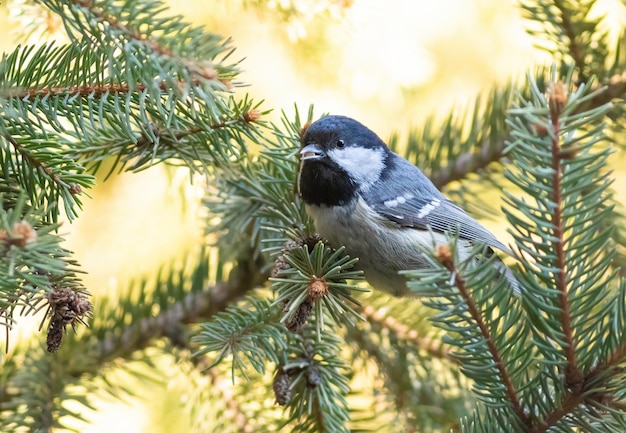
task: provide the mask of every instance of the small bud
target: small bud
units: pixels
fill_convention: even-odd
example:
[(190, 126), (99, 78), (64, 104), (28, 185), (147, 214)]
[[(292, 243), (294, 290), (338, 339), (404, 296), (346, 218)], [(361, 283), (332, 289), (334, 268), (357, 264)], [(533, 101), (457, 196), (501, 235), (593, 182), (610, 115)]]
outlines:
[(261, 117), (261, 113), (258, 109), (253, 109), (244, 114), (244, 119), (248, 122), (254, 122), (260, 119)]
[(452, 259), (452, 253), (449, 244), (438, 244), (435, 251), (437, 257), (444, 266), (448, 266), (452, 264), (453, 260)]
[(10, 235), (11, 242), (15, 245), (24, 248), (28, 244), (35, 242), (37, 239), (37, 233), (30, 223), (26, 221), (22, 220), (15, 223), (12, 228)]
[(273, 384), (272, 385), (275, 396), (275, 402), (280, 405), (283, 406), (289, 403), (293, 397), (293, 393), (291, 387), (291, 379), (288, 373), (287, 373), (280, 367), (279, 367), (273, 380)]
[(82, 189), (79, 184), (74, 183), (72, 184), (71, 184), (69, 188), (69, 192), (73, 195), (78, 195), (82, 194)]
[(556, 102), (563, 105), (567, 102), (568, 98), (568, 93), (564, 85), (560, 80), (552, 85), (553, 97), (555, 101)]
[(204, 64), (206, 65), (201, 65), (199, 68), (199, 75), (208, 80), (215, 80), (218, 76), (218, 74), (213, 65), (209, 64)]
[(314, 278), (309, 281), (308, 290), (308, 294), (311, 299), (315, 300), (320, 299), (327, 295), (329, 291), (328, 289), (328, 285), (327, 281), (323, 278)]
[(565, 86), (560, 80), (555, 83), (549, 83), (547, 91), (547, 95), (548, 103), (552, 117), (555, 118), (559, 116), (568, 100), (568, 94), (567, 90)]

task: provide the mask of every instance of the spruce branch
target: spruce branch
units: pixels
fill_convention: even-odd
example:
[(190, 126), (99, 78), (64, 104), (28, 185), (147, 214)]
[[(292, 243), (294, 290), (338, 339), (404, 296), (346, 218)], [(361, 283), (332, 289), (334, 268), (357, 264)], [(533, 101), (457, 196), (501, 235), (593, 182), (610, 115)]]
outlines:
[(551, 134), (551, 144), (550, 149), (552, 156), (552, 177), (551, 181), (552, 193), (551, 201), (553, 208), (551, 217), (553, 228), (552, 234), (555, 239), (554, 245), (556, 258), (555, 263), (556, 270), (555, 283), (555, 288), (559, 293), (559, 302), (562, 313), (560, 317), (564, 340), (563, 342), (567, 364), (565, 371), (566, 381), (574, 386), (581, 381), (581, 376), (576, 355), (571, 321), (571, 314), (568, 296), (565, 249), (565, 223), (563, 214), (564, 200), (562, 193), (563, 159), (570, 159), (563, 154), (562, 145), (560, 141), (561, 132), (561, 117), (568, 98), (567, 91), (562, 82), (556, 82), (548, 89), (547, 102), (550, 110)]
[(525, 0), (520, 2), (520, 6), (525, 13), (525, 18), (534, 21), (540, 28), (528, 28), (527, 32), (533, 36), (537, 36), (537, 46), (553, 55), (555, 59), (562, 62), (561, 68), (564, 73), (568, 68), (564, 59), (570, 58), (575, 65), (577, 83), (584, 83), (593, 77), (602, 80), (607, 76), (607, 68), (605, 63), (609, 53), (608, 42), (608, 30), (602, 30), (604, 17), (590, 18), (590, 12), (597, 0), (555, 0), (549, 1)]
[[(615, 290), (616, 271), (611, 269), (615, 252), (606, 248), (611, 239), (613, 211), (609, 186), (611, 182), (605, 170), (610, 148), (602, 143), (605, 139), (603, 119), (610, 110), (610, 104), (583, 110), (604, 88), (594, 90), (592, 83), (574, 86), (570, 74), (565, 82), (557, 81), (553, 70), (551, 81), (543, 93), (531, 78), (532, 97), (511, 110), (510, 124), (515, 141), (508, 146), (516, 167), (504, 173), (527, 196), (519, 198), (507, 193), (509, 207), (505, 212), (515, 231), (514, 235), (523, 269), (524, 291), (522, 295), (525, 310), (533, 327), (533, 340), (541, 355), (537, 359), (543, 364), (524, 393), (529, 412), (533, 415), (528, 431), (543, 432), (574, 425), (592, 431), (597, 427), (624, 419), (620, 408), (623, 402), (624, 375), (621, 369), (616, 367), (624, 362), (624, 329), (626, 305), (624, 282)], [(544, 395), (550, 395), (551, 404), (539, 403)]]
[[(60, 87), (50, 87), (42, 85), (29, 87), (15, 87), (2, 89), (0, 92), (0, 98), (7, 98), (28, 99), (40, 97), (54, 98), (58, 97), (73, 96), (97, 98), (105, 97), (111, 94), (125, 95), (131, 93), (141, 93), (148, 90), (148, 86), (143, 83), (139, 82), (134, 84), (124, 83), (100, 83), (76, 85), (71, 85)], [(158, 88), (164, 92), (169, 88), (165, 82), (157, 83)], [(225, 123), (215, 125), (215, 128), (224, 127)], [(181, 81), (178, 83), (182, 86), (186, 84)]]
[(43, 309), (49, 309), (44, 321), (50, 319), (48, 339), (52, 328), (55, 334), (52, 346), (58, 348), (66, 326), (84, 322), (90, 316), (91, 305), (87, 298), (88, 294), (77, 275), (81, 271), (69, 252), (61, 247), (62, 238), (53, 233), (59, 225), (45, 223), (40, 213), (27, 206), (27, 198), (23, 195), (19, 196), (8, 210), (4, 209), (3, 197), (0, 193), (0, 323), (9, 327), (15, 320), (14, 314), (34, 314)]
[[(319, 240), (311, 250), (307, 244), (285, 251), (281, 257), (285, 264), (270, 280), (272, 284), (272, 288), (277, 295), (274, 305), (283, 305), (284, 316), (281, 320), (291, 329), (297, 331), (307, 322), (309, 313), (314, 313), (317, 332), (319, 337), (324, 331), (324, 323), (326, 312), (330, 314), (336, 324), (346, 321), (350, 324), (351, 318), (360, 318), (352, 305), (359, 306), (360, 302), (353, 296), (353, 292), (365, 291), (346, 281), (362, 279), (362, 272), (352, 269), (358, 259), (352, 259), (345, 254), (344, 247), (334, 251)], [(307, 310), (304, 316), (303, 308)]]
[(258, 373), (264, 373), (267, 360), (277, 365), (280, 360), (280, 354), (286, 350), (285, 330), (272, 316), (276, 314), (270, 307), (269, 303), (249, 298), (250, 305), (234, 305), (229, 307), (222, 313), (218, 313), (211, 322), (201, 324), (201, 331), (193, 337), (193, 341), (202, 347), (193, 356), (198, 356), (217, 351), (214, 362), (209, 367), (213, 367), (226, 358), (232, 358), (232, 379), (235, 380), (235, 372), (240, 373), (245, 379), (249, 380), (246, 370), (249, 363)]
[(278, 310), (265, 300), (255, 300), (249, 297), (252, 306), (244, 304), (229, 307), (225, 312), (218, 315), (217, 320), (202, 325), (202, 331), (192, 339), (202, 347), (194, 356), (212, 352), (217, 354), (212, 367), (227, 357), (232, 357), (233, 380), (236, 369), (245, 379), (250, 379), (245, 371), (248, 363), (259, 373), (265, 373), (267, 362), (275, 364), (276, 368), (273, 384), (276, 402), (287, 407), (289, 411), (289, 419), (284, 422), (291, 425), (294, 432), (324, 432), (347, 431), (348, 411), (344, 396), (348, 390), (346, 374), (349, 365), (339, 356), (342, 340), (333, 332), (325, 332), (319, 335), (315, 324), (307, 323), (296, 333), (287, 332), (275, 316)]
[[(584, 375), (581, 379), (581, 386), (571, 392), (567, 393), (559, 403), (530, 429), (527, 433), (546, 433), (561, 423), (565, 419), (570, 417), (584, 425), (585, 418), (597, 418), (602, 421), (609, 422), (603, 415), (610, 415), (612, 411), (623, 420), (626, 407), (624, 402), (623, 387), (626, 380), (624, 376), (623, 366), (626, 362), (626, 341), (623, 340), (606, 361), (600, 363)], [(626, 284), (622, 284), (621, 294), (626, 296)], [(618, 303), (624, 304), (623, 300), (619, 299)], [(602, 423), (598, 427), (609, 426)], [(625, 332), (621, 331), (622, 337)], [(621, 398), (617, 396), (621, 393)]]
[[(123, 169), (129, 163), (131, 170), (140, 170), (160, 161), (183, 162), (193, 170), (201, 170), (230, 161), (246, 151), (246, 139), (260, 140), (254, 126), (262, 113), (247, 97), (238, 102), (229, 94), (232, 81), (238, 73), (236, 66), (225, 63), (231, 51), (228, 41), (184, 22), (178, 17), (163, 16), (164, 7), (161, 3), (137, 1), (123, 3), (82, 1), (73, 3), (49, 1), (44, 3), (61, 16), (72, 37), (72, 43), (64, 46), (18, 47), (14, 52), (4, 56), (0, 68), (3, 83), (0, 102), (8, 115), (0, 119), (0, 130), (5, 134), (10, 129), (15, 137), (49, 136), (53, 130), (66, 156), (79, 160), (91, 171), (96, 171), (105, 159), (114, 160), (112, 172), (120, 162)], [(73, 32), (91, 37), (78, 37)]]
[[(598, 260), (596, 248), (606, 242), (610, 235), (610, 228), (598, 224), (611, 213), (611, 206), (598, 206), (610, 182), (605, 176), (593, 177), (605, 163), (608, 153), (607, 149), (596, 154), (591, 153), (592, 145), (603, 139), (601, 123), (576, 137), (572, 132), (586, 124), (593, 118), (597, 119), (608, 111), (608, 107), (600, 107), (587, 112), (577, 113), (576, 107), (592, 96), (583, 85), (574, 94), (569, 94), (565, 85), (556, 81), (547, 91), (545, 98), (535, 86), (534, 96), (537, 106), (530, 115), (531, 108), (513, 109), (512, 114), (529, 116), (524, 121), (531, 122), (547, 132), (531, 138), (526, 125), (512, 123), (514, 137), (519, 137), (515, 143), (521, 145), (521, 140), (528, 140), (524, 147), (535, 146), (543, 150), (530, 156), (529, 149), (525, 149), (525, 158), (516, 150), (515, 155), (522, 170), (520, 177), (507, 172), (508, 177), (527, 192), (537, 197), (537, 205), (534, 211), (524, 211), (532, 220), (533, 231), (543, 239), (540, 247), (536, 240), (529, 244), (529, 227), (526, 222), (523, 229), (518, 218), (510, 218), (519, 233), (516, 237), (525, 252), (535, 256), (533, 261), (551, 273), (536, 272), (537, 277), (559, 294), (555, 297), (549, 296), (544, 302), (557, 306), (559, 312), (558, 323), (549, 321), (545, 325), (557, 327), (547, 332), (557, 338), (564, 351), (567, 381), (570, 386), (578, 386), (581, 374), (575, 340), (585, 334), (582, 329), (575, 332), (576, 325), (572, 323), (573, 302), (582, 303), (582, 288), (589, 289), (595, 280), (584, 271), (592, 259), (599, 278), (608, 266), (613, 254), (608, 253), (603, 260)], [(525, 201), (509, 196), (506, 200), (518, 209), (528, 209), (529, 205)], [(544, 184), (540, 196), (531, 185), (530, 178), (533, 183), (540, 182)], [(532, 251), (539, 247), (541, 256)], [(569, 233), (575, 227), (576, 237)], [(587, 292), (585, 297), (592, 296), (592, 292)], [(546, 173), (542, 172), (540, 167), (545, 167)], [(593, 225), (588, 219), (594, 218)], [(530, 268), (536, 267), (527, 262)]]
[[(202, 253), (198, 262), (190, 276), (180, 269), (160, 275), (154, 283), (153, 291), (146, 288), (147, 282), (141, 282), (129, 291), (126, 299), (115, 300), (101, 299), (97, 301), (92, 326), (78, 335), (68, 337), (54, 358), (40, 350), (30, 350), (26, 358), (27, 368), (20, 368), (23, 373), (0, 378), (0, 427), (24, 425), (24, 416), (28, 416), (34, 425), (46, 425), (48, 419), (55, 421), (61, 416), (80, 417), (76, 412), (69, 412), (63, 408), (63, 396), (68, 397), (72, 384), (81, 383), (84, 387), (91, 380), (106, 373), (106, 367), (119, 358), (130, 359), (139, 351), (151, 345), (156, 338), (164, 337), (181, 340), (175, 334), (180, 331), (182, 325), (199, 322), (225, 309), (265, 279), (258, 261), (241, 259), (225, 281), (215, 284), (208, 280), (208, 262)], [(32, 371), (42, 371), (45, 376), (47, 369), (55, 369), (54, 377), (33, 381)], [(29, 413), (28, 409), (33, 403), (49, 409), (49, 415)], [(50, 383), (51, 388), (25, 386), (14, 382), (20, 380), (32, 383)], [(124, 390), (123, 386), (110, 385), (110, 392), (115, 396)], [(81, 405), (90, 405), (90, 401), (83, 397), (77, 400)], [(17, 365), (22, 365), (24, 361), (18, 361)]]
[[(219, 84), (214, 90), (228, 90), (232, 85), (231, 78), (238, 74), (234, 66), (223, 66), (212, 61), (220, 54), (227, 50), (226, 58), (230, 52), (226, 44), (216, 44), (220, 38), (196, 28), (182, 21), (181, 17), (163, 17), (162, 12), (168, 9), (160, 2), (145, 2), (138, 0), (121, 3), (102, 1), (76, 0), (71, 2), (41, 0), (40, 3), (48, 7), (62, 18), (71, 40), (79, 41), (86, 35), (91, 35), (92, 43), (97, 45), (110, 43), (119, 46), (122, 41), (128, 45), (125, 51), (148, 53), (152, 53), (159, 57), (162, 64), (179, 65), (183, 67), (181, 75), (184, 81), (192, 82), (195, 78), (205, 84), (212, 82)], [(167, 81), (174, 80), (179, 74), (164, 77)], [(71, 32), (72, 27), (78, 34)]]
[(336, 432), (349, 432), (349, 409), (345, 396), (349, 391), (347, 373), (351, 368), (340, 355), (343, 341), (338, 335), (328, 332), (318, 335), (315, 327), (310, 325), (304, 328), (300, 334), (292, 334), (296, 337), (289, 349), (290, 355), (284, 364), (279, 365), (278, 369), (288, 375), (290, 387), (293, 391), (293, 396), (288, 403), (289, 417), (285, 424), (292, 423), (292, 429), (293, 433)]
[[(207, 65), (201, 67), (186, 59), (182, 58), (170, 49), (147, 36), (153, 33), (149, 31), (140, 32), (134, 25), (133, 18), (137, 19), (140, 14), (141, 9), (135, 9), (127, 18), (125, 23), (118, 19), (119, 15), (112, 14), (119, 13), (120, 9), (116, 10), (106, 3), (86, 0), (76, 0), (71, 2), (89, 12), (97, 21), (105, 23), (112, 29), (120, 33), (124, 34), (127, 39), (136, 43), (144, 45), (159, 55), (170, 58), (177, 62), (181, 62), (186, 65), (192, 77), (208, 80), (218, 80), (228, 88), (232, 85), (228, 80), (222, 79), (218, 79), (217, 71)], [(162, 7), (153, 11), (157, 13), (166, 8)], [(107, 6), (112, 8), (109, 11)]]
[[(465, 115), (449, 118), (444, 125), (434, 125), (434, 120), (427, 120), (423, 132), (412, 130), (406, 150), (403, 154), (427, 172), (430, 170), (429, 177), (438, 188), (443, 188), (455, 181), (466, 180), (472, 174), (479, 173), (494, 163), (502, 161), (506, 156), (505, 151), (507, 144), (511, 139), (509, 126), (504, 125), (497, 129), (497, 117), (485, 123), (492, 125), (490, 130), (481, 139), (480, 131), (486, 129), (484, 124), (475, 119), (489, 118), (489, 112), (485, 113), (480, 110), (480, 99), (477, 99), (472, 112), (472, 126), (467, 132), (463, 132)], [(606, 81), (594, 84), (590, 97), (575, 108), (577, 113), (589, 111), (626, 96), (626, 72), (610, 76)], [(506, 111), (513, 101), (510, 90), (492, 92), (488, 105), (495, 112), (499, 110)], [(450, 155), (448, 163), (443, 165), (434, 164), (423, 157), (434, 149), (456, 149)], [(541, 69), (534, 77), (539, 83), (546, 73)], [(466, 136), (473, 138), (470, 140), (458, 142), (451, 141)], [(526, 95), (530, 89), (522, 88), (520, 92)], [(441, 130), (450, 131), (442, 137)], [(441, 155), (433, 158), (441, 161)], [(433, 145), (438, 139), (440, 145)], [(612, 110), (619, 109), (617, 104)], [(616, 115), (609, 113), (612, 118)], [(392, 140), (396, 148), (395, 140)], [(420, 159), (415, 159), (420, 155)]]
[(449, 246), (439, 246), (437, 254), (443, 266), (447, 269), (454, 280), (454, 284), (458, 290), (460, 297), (463, 301), (473, 323), (478, 327), (480, 334), (484, 340), (501, 380), (511, 404), (514, 412), (521, 421), (525, 423), (527, 418), (522, 406), (516, 387), (505, 363), (500, 349), (497, 347), (494, 336), (487, 323), (474, 298), (470, 292), (467, 282), (453, 261), (450, 253)]
[(57, 141), (37, 139), (30, 137), (20, 137), (19, 141), (13, 136), (6, 134), (0, 140), (11, 144), (14, 152), (1, 145), (0, 155), (3, 174), (9, 179), (16, 181), (20, 184), (22, 191), (27, 192), (31, 195), (31, 202), (45, 212), (45, 218), (53, 222), (58, 220), (58, 205), (62, 200), (67, 217), (71, 220), (76, 218), (76, 208), (82, 208), (82, 202), (80, 198), (84, 189), (91, 188), (94, 182), (93, 176), (83, 173), (84, 168), (71, 159), (64, 155)]
[[(554, 4), (559, 11), (561, 18), (561, 24), (569, 44), (569, 52), (578, 70), (582, 72), (586, 66), (585, 55), (585, 50), (584, 46), (580, 44), (578, 40), (580, 37), (579, 33), (573, 24), (570, 9), (572, 5), (568, 4), (566, 6), (567, 1), (561, 0), (553, 0)], [(584, 15), (588, 14), (590, 8), (595, 2), (591, 1), (586, 4), (588, 5), (581, 4), (585, 9), (583, 12)], [(585, 81), (584, 77), (580, 78)]]
[(494, 266), (495, 257), (486, 258), (483, 245), (475, 245), (469, 256), (460, 260), (458, 256), (457, 237), (450, 235), (448, 244), (436, 245), (431, 249), (425, 248), (424, 254), (432, 268), (405, 272), (410, 279), (409, 286), (414, 293), (422, 299), (425, 305), (440, 312), (430, 319), (436, 325), (452, 334), (444, 336), (444, 341), (458, 349), (451, 355), (458, 359), (463, 373), (474, 381), (473, 391), (488, 407), (513, 423), (512, 428), (521, 429), (530, 422), (525, 410), (520, 391), (529, 367), (533, 361), (533, 352), (523, 343), (529, 339), (529, 330), (524, 322), (519, 302), (507, 286), (505, 277), (500, 275)]
[[(145, 305), (141, 311), (137, 311), (135, 296), (143, 297), (143, 283), (139, 286), (140, 290), (130, 290), (127, 300), (122, 301), (123, 311), (115, 313), (115, 317), (107, 318), (108, 301), (103, 301), (102, 309), (94, 314), (97, 319), (92, 325), (92, 334), (99, 337), (93, 350), (94, 356), (101, 364), (118, 357), (129, 357), (135, 352), (146, 347), (156, 338), (165, 336), (171, 339), (180, 325), (197, 323), (224, 311), (237, 300), (245, 295), (256, 286), (264, 281), (266, 277), (262, 271), (260, 262), (256, 260), (241, 258), (226, 280), (213, 284), (207, 281), (208, 265), (202, 253), (193, 273), (188, 279), (175, 270), (155, 282), (157, 290), (153, 295), (153, 303), (162, 306), (157, 315), (153, 313), (152, 303)], [(124, 322), (124, 311), (134, 310), (135, 321), (129, 323)], [(109, 331), (111, 320), (122, 323), (115, 327), (115, 332)], [(190, 280), (191, 287), (185, 288)], [(171, 299), (176, 299), (175, 303), (170, 303)], [(88, 341), (91, 335), (85, 335)]]
[[(221, 96), (197, 82), (155, 80), (161, 66), (152, 58), (145, 58), (142, 70), (153, 68), (153, 75), (149, 78), (140, 75), (119, 77), (114, 75), (115, 70), (129, 67), (122, 62), (111, 63), (116, 48), (105, 46), (101, 51), (95, 50), (86, 40), (72, 45), (57, 47), (51, 44), (40, 47), (19, 47), (0, 62), (0, 74), (4, 82), (0, 102), (6, 109), (7, 115), (0, 118), (0, 129), (3, 135), (28, 138), (41, 137), (58, 142), (57, 152), (72, 159), (74, 164), (78, 160), (90, 170), (95, 172), (104, 159), (115, 160), (111, 171), (120, 163), (123, 169), (128, 163), (134, 171), (153, 165), (158, 160), (173, 162), (182, 160), (191, 169), (200, 171), (215, 165), (223, 165), (234, 157), (239, 158), (246, 148), (245, 139), (259, 140), (255, 125), (264, 113), (247, 97), (236, 100), (230, 95)], [(198, 94), (215, 96), (207, 100), (198, 99)]]
[(370, 305), (365, 305), (360, 308), (357, 311), (364, 320), (382, 330), (385, 329), (394, 335), (394, 339), (401, 341), (419, 351), (423, 351), (432, 359), (440, 359), (454, 363), (459, 363), (452, 355), (450, 347), (442, 341), (439, 336), (434, 338), (425, 336), (420, 336), (418, 332), (401, 322), (395, 317), (382, 309), (376, 309)]

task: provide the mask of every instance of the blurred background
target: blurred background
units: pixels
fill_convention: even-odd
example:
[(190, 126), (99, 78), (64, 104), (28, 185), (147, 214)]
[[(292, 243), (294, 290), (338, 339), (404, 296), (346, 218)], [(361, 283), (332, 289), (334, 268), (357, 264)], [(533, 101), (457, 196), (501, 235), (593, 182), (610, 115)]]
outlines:
[[(232, 38), (236, 50), (231, 56), (232, 61), (241, 59), (242, 79), (249, 87), (237, 89), (240, 94), (247, 92), (256, 100), (264, 100), (262, 107), (273, 110), (268, 120), (278, 121), (283, 110), (292, 116), (295, 103), (303, 114), (312, 103), (317, 116), (326, 112), (351, 116), (366, 124), (384, 139), (397, 132), (401, 141), (411, 127), (421, 124), (428, 115), (446, 116), (454, 106), (463, 109), (471, 106), (477, 94), (505, 81), (522, 79), (524, 72), (537, 63), (548, 64), (551, 60), (533, 46), (533, 41), (527, 34), (515, 0), (392, 0), (383, 2), (375, 0), (213, 0), (209, 1), (189, 0), (184, 2), (168, 2), (173, 14), (179, 14), (193, 24), (204, 25), (211, 32)], [(65, 223), (61, 230), (67, 240), (66, 247), (72, 250), (85, 271), (84, 281), (96, 300), (99, 293), (113, 294), (128, 285), (131, 280), (181, 256), (204, 240), (198, 218), (201, 181), (190, 184), (188, 171), (159, 166), (141, 173), (116, 175), (104, 182), (102, 178), (85, 203), (82, 214), (73, 224)], [(148, 380), (127, 384), (138, 394), (122, 402), (104, 395), (93, 413), (83, 413), (92, 423), (80, 426), (80, 432), (91, 433), (114, 430), (118, 433), (186, 431), (182, 415), (187, 391), (171, 377), (153, 377)], [(24, 1), (5, 1), (0, 5), (1, 50), (6, 53), (25, 41), (24, 34), (34, 10)], [(625, 20), (619, 0), (599, 1), (594, 13), (607, 15), (607, 24), (616, 27)], [(9, 338), (24, 338), (38, 328), (40, 317), (30, 321), (23, 320)], [(25, 40), (34, 44), (43, 37), (43, 30), (63, 32), (59, 20), (52, 16), (47, 21), (48, 29), (37, 29)], [(623, 156), (617, 155), (614, 165), (621, 172), (616, 191), (626, 191)], [(504, 226), (494, 221), (486, 224), (508, 242)], [(155, 360), (163, 372), (175, 368), (167, 358)], [(111, 380), (129, 380), (123, 371), (114, 372)]]

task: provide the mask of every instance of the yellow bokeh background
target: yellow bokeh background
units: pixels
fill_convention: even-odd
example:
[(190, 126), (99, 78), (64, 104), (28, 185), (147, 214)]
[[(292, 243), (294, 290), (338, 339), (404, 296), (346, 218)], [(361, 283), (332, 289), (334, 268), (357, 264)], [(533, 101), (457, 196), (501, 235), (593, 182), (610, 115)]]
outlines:
[[(524, 72), (537, 62), (548, 63), (550, 58), (533, 48), (533, 40), (527, 35), (515, 1), (491, 0), (366, 0), (318, 2), (314, 0), (255, 2), (221, 0), (197, 1), (168, 2), (173, 14), (180, 14), (193, 24), (206, 26), (209, 31), (231, 37), (236, 50), (230, 59), (242, 59), (240, 79), (251, 86), (237, 91), (247, 92), (257, 100), (265, 100), (263, 107), (274, 109), (269, 120), (279, 120), (281, 110), (293, 115), (294, 102), (304, 113), (312, 103), (318, 115), (325, 112), (347, 115), (359, 119), (385, 139), (397, 131), (401, 136), (431, 114), (446, 115), (453, 106), (466, 108), (477, 94), (512, 79), (521, 79)], [(123, 289), (131, 279), (147, 275), (159, 266), (184, 255), (202, 240), (202, 230), (198, 215), (199, 185), (189, 185), (189, 175), (183, 170), (158, 167), (136, 174), (123, 174), (97, 184), (76, 222), (64, 224), (62, 231), (86, 273), (83, 281), (96, 298)], [(154, 431), (155, 408), (162, 408), (168, 398), (153, 385), (143, 385), (138, 392), (150, 398), (129, 398), (127, 402), (108, 399), (98, 403), (99, 411), (85, 415), (93, 422), (79, 429), (86, 433), (112, 431), (123, 433)], [(20, 29), (25, 21), (8, 17), (20, 4), (8, 1), (0, 7), (0, 28), (6, 29), (0, 47), (5, 53), (14, 49), (17, 41), (9, 36)], [(616, 27), (624, 23), (614, 0), (599, 1), (596, 13), (608, 13), (609, 22)], [(289, 20), (278, 13), (287, 3), (297, 5), (298, 13)], [(502, 238), (508, 237), (503, 223), (489, 222), (488, 226)], [(616, 189), (620, 192), (619, 201), (626, 202), (624, 177), (621, 173)], [(33, 331), (33, 325), (14, 331), (12, 339)], [(331, 4), (329, 12), (318, 13), (319, 3)], [(624, 160), (618, 154), (615, 165), (620, 169)], [(169, 431), (162, 425), (158, 431)]]

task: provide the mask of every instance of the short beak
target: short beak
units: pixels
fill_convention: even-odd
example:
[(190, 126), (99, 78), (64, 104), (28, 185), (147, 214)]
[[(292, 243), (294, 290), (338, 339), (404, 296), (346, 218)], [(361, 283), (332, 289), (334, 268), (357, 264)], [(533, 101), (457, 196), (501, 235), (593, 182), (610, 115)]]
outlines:
[(300, 150), (301, 161), (313, 160), (317, 160), (323, 158), (326, 154), (315, 144), (309, 144)]

